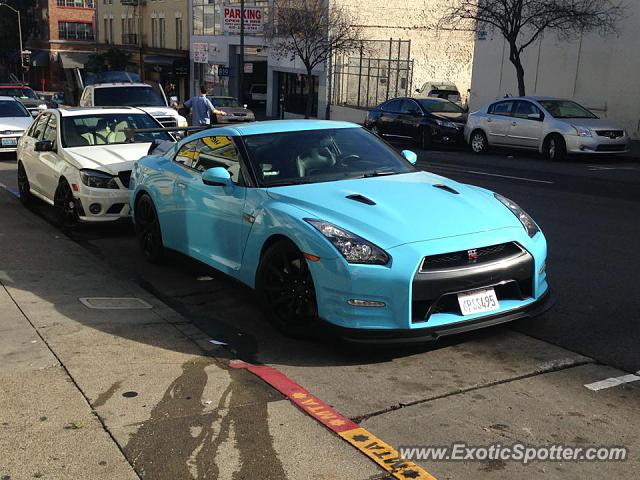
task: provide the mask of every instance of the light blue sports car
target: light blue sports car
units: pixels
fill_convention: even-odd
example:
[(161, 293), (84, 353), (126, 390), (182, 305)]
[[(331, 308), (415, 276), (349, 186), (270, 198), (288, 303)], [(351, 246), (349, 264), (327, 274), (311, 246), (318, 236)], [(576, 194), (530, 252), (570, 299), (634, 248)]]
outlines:
[(547, 243), (537, 224), (517, 204), (492, 192), (415, 169), (416, 155), (408, 150), (399, 153), (364, 128), (350, 123), (306, 120), (302, 121), (274, 121), (209, 129), (183, 139), (165, 154), (145, 156), (135, 165), (131, 180), (131, 207), (141, 248), (150, 261), (159, 261), (165, 248), (176, 250), (207, 264), (256, 289), (270, 319), (282, 332), (295, 336), (308, 335), (318, 323), (336, 329), (341, 337), (362, 342), (415, 341), (492, 325), (540, 313), (549, 305), (545, 267)]

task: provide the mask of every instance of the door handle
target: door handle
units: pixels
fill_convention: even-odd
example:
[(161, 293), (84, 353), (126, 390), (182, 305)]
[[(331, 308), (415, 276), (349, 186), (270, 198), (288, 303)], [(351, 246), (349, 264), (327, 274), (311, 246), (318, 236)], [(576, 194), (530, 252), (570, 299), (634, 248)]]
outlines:
[(176, 182), (176, 187), (180, 189), (186, 189), (186, 184), (181, 182)]
[(486, 121), (487, 123), (491, 123), (492, 121), (492, 119), (491, 118), (487, 118)]

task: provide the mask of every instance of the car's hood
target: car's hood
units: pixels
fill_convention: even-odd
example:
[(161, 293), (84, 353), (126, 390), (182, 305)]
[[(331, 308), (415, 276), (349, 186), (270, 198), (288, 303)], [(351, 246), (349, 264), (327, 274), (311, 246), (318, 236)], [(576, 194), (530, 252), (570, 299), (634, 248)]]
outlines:
[(80, 169), (86, 168), (99, 170), (114, 174), (114, 175), (121, 171), (132, 169), (134, 162), (147, 154), (150, 143), (128, 143), (130, 144), (97, 145), (68, 148), (64, 151), (76, 165)]
[(153, 106), (147, 107), (136, 107), (155, 117), (158, 116), (170, 116), (177, 117), (179, 116), (178, 112), (174, 109), (169, 107)]
[[(509, 227), (522, 227), (516, 217), (489, 193), (475, 187), (469, 186), (426, 172), (415, 173), (303, 185), (269, 188), (268, 192), (273, 199), (292, 204), (308, 212), (308, 217), (326, 220), (359, 235), (386, 249), (407, 243), (456, 236)], [(346, 198), (352, 195), (362, 195), (376, 204), (370, 205)], [(434, 186), (435, 185), (447, 186), (458, 192), (457, 194)]]
[(623, 130), (622, 126), (606, 119), (591, 119), (568, 118), (557, 119), (570, 124), (576, 126), (588, 128), (599, 130)]
[(0, 117), (0, 135), (4, 131), (10, 130), (11, 131), (22, 130), (26, 130), (31, 124), (34, 118), (30, 117)]
[(467, 117), (467, 113), (457, 113), (441, 112), (437, 112), (432, 114), (437, 118), (450, 121), (457, 123), (466, 123)]
[(229, 114), (249, 114), (252, 112), (251, 111), (242, 107), (216, 107), (216, 108)]

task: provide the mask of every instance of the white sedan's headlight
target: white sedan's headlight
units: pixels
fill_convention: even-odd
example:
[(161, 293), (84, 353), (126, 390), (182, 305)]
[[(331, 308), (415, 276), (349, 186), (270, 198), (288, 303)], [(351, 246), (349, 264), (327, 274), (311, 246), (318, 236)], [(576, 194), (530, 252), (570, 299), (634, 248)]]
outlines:
[(326, 221), (311, 219), (304, 219), (329, 240), (348, 262), (354, 264), (365, 264), (384, 265), (388, 263), (390, 259), (389, 255), (380, 248), (363, 238)]
[(572, 125), (572, 126), (576, 132), (577, 135), (583, 137), (592, 137), (593, 135), (591, 129), (590, 129), (586, 127), (576, 126)]
[(82, 183), (89, 187), (95, 188), (114, 189), (120, 189), (116, 181), (115, 182), (115, 177), (107, 173), (99, 171), (93, 170), (85, 169), (80, 171), (80, 176)]
[(527, 233), (530, 237), (534, 237), (536, 233), (540, 232), (539, 228), (535, 222), (521, 207), (511, 200), (496, 193), (494, 193), (495, 198), (507, 207), (518, 219), (521, 222)]
[(181, 116), (179, 116), (178, 119), (178, 127), (188, 127), (188, 123), (185, 117)]

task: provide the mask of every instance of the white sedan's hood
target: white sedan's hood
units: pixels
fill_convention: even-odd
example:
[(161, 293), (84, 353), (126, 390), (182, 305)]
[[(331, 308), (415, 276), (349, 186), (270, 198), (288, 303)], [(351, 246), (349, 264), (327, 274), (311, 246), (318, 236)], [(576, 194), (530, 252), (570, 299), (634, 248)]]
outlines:
[(137, 160), (146, 155), (150, 147), (150, 143), (129, 143), (125, 144), (103, 145), (95, 145), (69, 148), (65, 149), (65, 152), (78, 169), (93, 169), (107, 172), (116, 175), (121, 171), (132, 170), (133, 165)]
[(136, 107), (142, 110), (154, 117), (165, 116), (170, 116), (176, 118), (180, 117), (178, 113), (175, 109), (168, 107), (150, 106), (148, 107)]
[(19, 130), (23, 131), (27, 129), (31, 124), (33, 120), (31, 117), (0, 117), (0, 135), (5, 131), (15, 131)]

